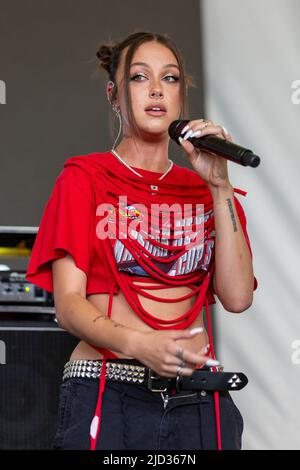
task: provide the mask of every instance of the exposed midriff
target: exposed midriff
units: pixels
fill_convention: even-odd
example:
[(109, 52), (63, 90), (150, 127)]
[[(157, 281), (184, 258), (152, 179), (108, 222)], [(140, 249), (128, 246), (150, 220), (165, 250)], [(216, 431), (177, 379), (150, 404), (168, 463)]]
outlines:
[[(170, 320), (179, 317), (192, 307), (196, 299), (197, 294), (189, 298), (179, 302), (162, 302), (146, 298), (142, 294), (137, 294), (143, 307), (149, 314), (164, 320)], [(129, 305), (120, 289), (118, 294), (113, 296), (111, 319), (119, 323), (128, 327), (142, 332), (153, 331), (153, 328), (142, 320), (133, 310)], [(80, 341), (74, 350), (71, 355), (70, 360), (86, 359), (95, 360), (101, 359), (103, 355), (90, 346), (85, 341)], [(179, 346), (194, 352), (199, 352), (209, 342), (207, 334), (205, 331), (191, 339), (177, 340)], [(164, 298), (178, 298), (183, 296), (193, 289), (187, 286), (170, 287), (171, 288), (148, 290), (152, 295)], [(108, 311), (109, 293), (87, 295), (87, 299), (101, 312), (104, 313)], [(197, 327), (204, 327), (202, 312), (190, 326), (189, 329)], [(143, 282), (135, 281), (135, 284), (144, 286), (149, 285), (157, 285), (159, 282)], [(112, 349), (109, 350), (121, 358), (132, 358)]]

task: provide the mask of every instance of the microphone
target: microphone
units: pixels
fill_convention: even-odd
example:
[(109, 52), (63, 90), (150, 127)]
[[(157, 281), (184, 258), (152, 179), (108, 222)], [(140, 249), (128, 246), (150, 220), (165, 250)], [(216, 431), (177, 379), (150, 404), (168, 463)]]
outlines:
[[(187, 139), (197, 148), (206, 150), (217, 154), (217, 155), (244, 166), (257, 167), (260, 163), (260, 157), (256, 155), (250, 150), (233, 143), (212, 135), (206, 135), (202, 137), (193, 137)], [(178, 139), (181, 135), (182, 130), (189, 122), (189, 120), (176, 120), (171, 123), (168, 130), (169, 135), (179, 146), (180, 144)]]

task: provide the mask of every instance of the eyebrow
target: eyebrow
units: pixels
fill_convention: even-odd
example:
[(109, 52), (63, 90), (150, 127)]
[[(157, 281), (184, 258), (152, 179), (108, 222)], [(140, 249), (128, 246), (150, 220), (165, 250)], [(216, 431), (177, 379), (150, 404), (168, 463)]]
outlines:
[[(135, 65), (139, 65), (149, 68), (151, 67), (146, 63), (142, 62), (136, 62), (134, 63), (133, 63), (129, 66), (131, 67)], [(162, 67), (163, 68), (175, 67), (176, 68), (179, 70), (179, 67), (175, 64), (170, 64), (172, 63), (168, 64), (167, 64)]]

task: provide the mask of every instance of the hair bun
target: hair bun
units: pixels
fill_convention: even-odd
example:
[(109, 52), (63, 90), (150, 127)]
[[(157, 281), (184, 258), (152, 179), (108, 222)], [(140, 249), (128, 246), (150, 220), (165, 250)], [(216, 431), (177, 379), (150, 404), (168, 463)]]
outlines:
[(110, 45), (101, 45), (96, 53), (96, 54), (100, 62), (101, 67), (102, 67), (109, 72), (110, 70), (110, 66), (114, 52), (114, 46)]

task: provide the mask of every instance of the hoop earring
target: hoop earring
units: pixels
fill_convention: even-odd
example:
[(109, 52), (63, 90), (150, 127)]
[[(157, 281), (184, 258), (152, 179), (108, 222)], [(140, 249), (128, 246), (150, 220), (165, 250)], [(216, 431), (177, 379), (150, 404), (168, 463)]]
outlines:
[(112, 149), (113, 151), (115, 148), (116, 142), (117, 142), (121, 133), (122, 127), (122, 118), (119, 106), (115, 105), (113, 105), (112, 108), (115, 114), (119, 120), (119, 129), (118, 134), (113, 144)]

